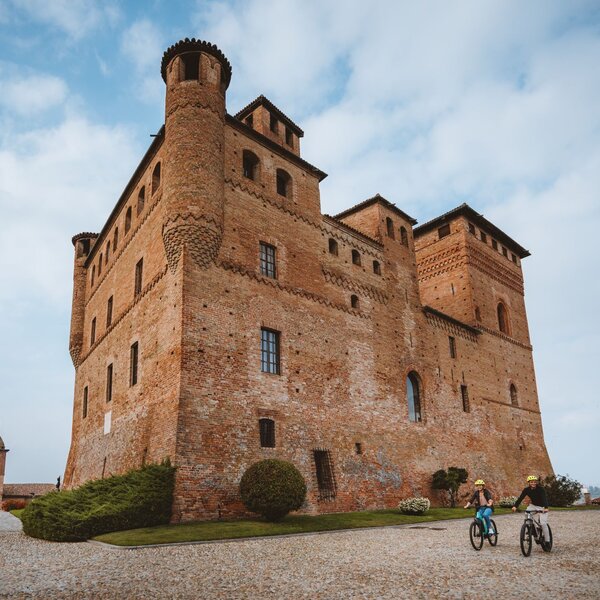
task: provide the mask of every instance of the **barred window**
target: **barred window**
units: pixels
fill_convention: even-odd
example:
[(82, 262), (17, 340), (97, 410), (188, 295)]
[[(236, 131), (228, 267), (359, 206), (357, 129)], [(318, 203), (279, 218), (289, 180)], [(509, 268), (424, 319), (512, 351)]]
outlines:
[(261, 328), (261, 371), (267, 373), (280, 374), (280, 333), (276, 331), (264, 328)]
[(260, 418), (259, 421), (260, 437), (260, 441), (261, 447), (267, 447), (271, 448), (275, 447), (275, 423), (272, 419), (266, 418)]
[(140, 294), (142, 290), (143, 272), (143, 258), (138, 261), (137, 265), (136, 263), (135, 272), (134, 295), (136, 296)]
[(463, 410), (465, 412), (470, 412), (470, 406), (468, 394), (468, 390), (466, 385), (461, 385), (461, 394)]
[(137, 341), (130, 347), (130, 386), (136, 385), (138, 381), (138, 368), (139, 346)]
[(111, 363), (107, 368), (106, 391), (106, 403), (111, 402), (112, 398), (113, 376), (113, 364)]
[(260, 273), (265, 276), (273, 278), (277, 278), (276, 263), (276, 248), (273, 246), (260, 241)]
[(315, 464), (317, 481), (319, 493), (319, 500), (333, 500), (336, 495), (336, 485), (330, 451), (326, 450), (314, 450), (313, 452)]

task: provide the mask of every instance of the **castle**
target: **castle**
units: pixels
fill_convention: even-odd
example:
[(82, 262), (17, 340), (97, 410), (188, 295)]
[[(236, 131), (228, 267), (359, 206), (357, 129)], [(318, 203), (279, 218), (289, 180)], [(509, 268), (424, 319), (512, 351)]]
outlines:
[(499, 496), (518, 491), (527, 473), (553, 473), (544, 442), (524, 300), (521, 261), (529, 252), (466, 204), (414, 229), (416, 221), (379, 194), (333, 217), (320, 213), (319, 184), (327, 175), (300, 157), (301, 128), (262, 95), (233, 116), (226, 112), (225, 98), (232, 67), (217, 46), (188, 38), (167, 49), (160, 69), (166, 85), (165, 121), (99, 233), (76, 234), (70, 351), (76, 370), (72, 439), (64, 480), (66, 488), (168, 457), (177, 468), (173, 521), (244, 514), (237, 487), (243, 473), (254, 461), (275, 457), (293, 462), (306, 479), (308, 491), (304, 512), (315, 513), (393, 507), (401, 498), (421, 494), (436, 498), (430, 487), (432, 472), (450, 466), (466, 467), (472, 477), (483, 477)]

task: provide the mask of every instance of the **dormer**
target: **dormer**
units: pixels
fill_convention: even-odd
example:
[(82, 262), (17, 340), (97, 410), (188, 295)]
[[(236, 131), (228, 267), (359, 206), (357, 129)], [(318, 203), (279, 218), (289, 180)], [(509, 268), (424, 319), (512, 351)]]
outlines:
[(249, 127), (296, 155), (300, 157), (300, 139), (304, 134), (303, 130), (299, 127), (288, 117), (265, 97), (261, 95), (235, 115), (235, 118), (247, 125)]

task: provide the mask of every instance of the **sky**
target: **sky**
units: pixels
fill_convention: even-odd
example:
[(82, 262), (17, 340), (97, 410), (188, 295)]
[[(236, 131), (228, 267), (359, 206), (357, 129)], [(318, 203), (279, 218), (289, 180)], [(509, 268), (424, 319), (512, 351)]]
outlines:
[(600, 485), (600, 463), (595, 439), (600, 431), (600, 394), (597, 383), (600, 360), (600, 244), (595, 243), (600, 230), (600, 4), (596, 1), (489, 1), (309, 0), (184, 1), (0, 0), (0, 434), (9, 449), (6, 482), (52, 482), (64, 472), (71, 432), (74, 372), (68, 350), (73, 268), (72, 235), (84, 231), (99, 231), (164, 119), (164, 85), (159, 73), (163, 50), (184, 37), (195, 37), (216, 43), (232, 63), (233, 75), (226, 102), (231, 115), (262, 93), (303, 128), (302, 157), (329, 174), (321, 185), (322, 212), (333, 215), (379, 192), (421, 223), (466, 202), (533, 253), (523, 261), (527, 306), (545, 438), (554, 469), (587, 485)]

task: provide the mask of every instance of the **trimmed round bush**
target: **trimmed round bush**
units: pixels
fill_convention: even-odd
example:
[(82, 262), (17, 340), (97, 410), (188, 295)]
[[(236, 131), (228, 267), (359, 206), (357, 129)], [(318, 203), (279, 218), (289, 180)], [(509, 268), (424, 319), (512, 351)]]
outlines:
[(21, 516), (24, 531), (28, 536), (54, 541), (77, 542), (104, 533), (169, 523), (171, 511), (175, 469), (167, 461), (159, 465), (149, 465), (120, 476), (114, 476), (104, 479), (90, 481), (76, 489), (67, 491), (53, 492), (32, 500), (24, 510)]
[(398, 507), (400, 511), (404, 514), (411, 515), (422, 515), (429, 510), (430, 506), (430, 501), (428, 498), (418, 497), (413, 497), (402, 500), (399, 504)]
[(517, 497), (515, 496), (509, 496), (505, 497), (501, 497), (497, 504), (498, 504), (499, 507), (510, 508), (513, 506), (517, 499)]
[(270, 521), (277, 521), (282, 519), (288, 512), (299, 509), (305, 500), (306, 492), (306, 485), (303, 477), (296, 467), (291, 463), (275, 459), (270, 459), (256, 462), (246, 470), (240, 482), (240, 492), (242, 500), (247, 509), (260, 514)]

